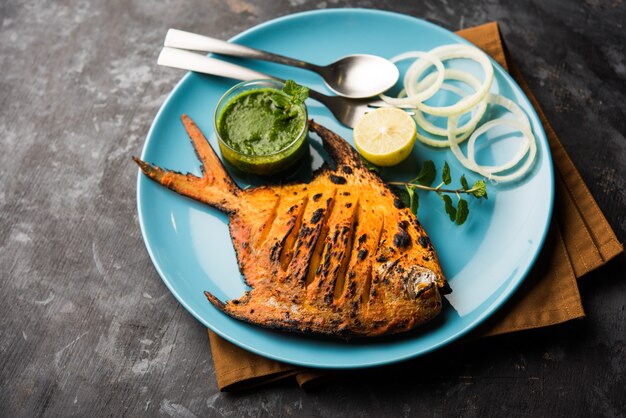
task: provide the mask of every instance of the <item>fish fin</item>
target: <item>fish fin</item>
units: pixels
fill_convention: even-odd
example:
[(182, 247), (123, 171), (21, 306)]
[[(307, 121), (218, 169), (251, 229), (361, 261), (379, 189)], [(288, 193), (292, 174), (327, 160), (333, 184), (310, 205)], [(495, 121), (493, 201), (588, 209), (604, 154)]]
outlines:
[(203, 165), (203, 177), (198, 177), (192, 174), (185, 174), (163, 169), (134, 157), (133, 160), (137, 163), (144, 174), (156, 182), (180, 194), (207, 204), (227, 213), (233, 213), (237, 205), (237, 194), (241, 191), (226, 171), (223, 165), (198, 127), (189, 117), (183, 115), (182, 120), (186, 130), (190, 137), (197, 155)]
[(182, 122), (192, 142), (195, 152), (202, 164), (203, 177), (210, 183), (223, 189), (228, 190), (235, 194), (239, 188), (227, 172), (208, 141), (205, 137), (202, 132), (191, 118), (184, 113), (181, 117)]
[(224, 311), (226, 304), (218, 299), (214, 295), (207, 291), (204, 292), (206, 298), (217, 308), (222, 311)]
[(345, 139), (312, 120), (309, 120), (309, 129), (319, 135), (322, 140), (324, 147), (336, 164), (339, 165), (344, 164), (359, 169), (366, 169), (358, 153)]

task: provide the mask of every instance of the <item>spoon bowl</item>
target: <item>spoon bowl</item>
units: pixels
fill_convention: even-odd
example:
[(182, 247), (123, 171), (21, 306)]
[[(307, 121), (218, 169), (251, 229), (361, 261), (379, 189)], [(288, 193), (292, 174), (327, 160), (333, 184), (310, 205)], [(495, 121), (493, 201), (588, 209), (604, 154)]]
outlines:
[(391, 88), (397, 82), (399, 75), (399, 70), (393, 63), (388, 60), (378, 56), (365, 54), (356, 54), (344, 57), (326, 67), (322, 67), (320, 73), (329, 89), (338, 95), (350, 98), (365, 98), (377, 95)]

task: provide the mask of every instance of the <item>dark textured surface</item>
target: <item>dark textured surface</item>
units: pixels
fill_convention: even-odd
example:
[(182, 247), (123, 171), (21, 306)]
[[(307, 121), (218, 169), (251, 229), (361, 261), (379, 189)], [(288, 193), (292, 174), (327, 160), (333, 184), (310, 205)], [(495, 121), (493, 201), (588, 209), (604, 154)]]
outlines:
[(301, 10), (349, 5), (390, 9), (424, 18), (452, 30), (498, 19), (508, 45), (563, 142), (622, 242), (626, 239), (625, 191), (626, 183), (626, 5), (620, 0), (498, 2), (487, 0), (469, 2), (309, 1), (270, 2), (259, 0), (134, 2), (110, 1), (0, 2), (0, 275), (0, 414), (5, 416), (60, 415), (270, 416), (295, 415), (339, 417), (366, 416), (456, 415), (468, 416), (505, 415), (559, 416), (588, 415), (626, 415), (626, 259), (623, 255), (580, 281), (587, 319), (547, 329), (499, 337), (445, 350), (417, 361), (356, 375), (307, 394), (290, 383), (236, 395), (218, 394), (205, 329), (174, 300), (153, 269), (138, 231), (135, 203), (136, 168), (128, 157), (139, 152), (155, 112), (182, 73), (155, 66), (156, 56), (167, 27), (174, 26), (223, 38), (271, 18)]

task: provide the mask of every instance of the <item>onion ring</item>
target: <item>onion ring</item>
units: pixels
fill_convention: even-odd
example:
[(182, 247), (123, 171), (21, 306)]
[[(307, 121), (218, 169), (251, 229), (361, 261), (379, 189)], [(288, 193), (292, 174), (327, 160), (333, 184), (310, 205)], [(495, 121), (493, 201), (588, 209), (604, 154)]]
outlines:
[[(460, 70), (446, 69), (444, 73), (444, 79), (449, 79), (463, 82), (476, 90), (480, 88), (481, 82), (473, 76)], [(484, 100), (472, 109), (472, 118), (462, 126), (457, 128), (457, 133), (465, 133), (474, 129), (486, 111), (487, 104)], [(419, 109), (415, 109), (415, 113), (414, 118), (420, 127), (432, 134), (440, 136), (447, 137), (447, 129), (441, 128), (436, 126), (424, 118), (423, 112)], [(447, 84), (443, 84), (441, 88), (455, 93), (461, 96), (467, 95), (465, 91), (455, 86)], [(433, 146), (441, 147), (448, 146), (447, 140), (432, 140), (428, 138), (428, 142), (422, 141), (426, 143), (435, 142), (441, 143)], [(430, 81), (432, 73), (421, 82), (425, 83)], [(466, 135), (463, 139), (467, 138)]]
[[(414, 51), (401, 54), (391, 59), (394, 63), (411, 58), (416, 58), (407, 71), (403, 79), (403, 89), (396, 98), (381, 94), (380, 99), (395, 107), (415, 109), (414, 119), (419, 127), (430, 134), (446, 138), (438, 140), (426, 136), (418, 131), (416, 135), (419, 141), (428, 145), (441, 148), (448, 147), (463, 166), (493, 181), (505, 182), (521, 178), (531, 167), (537, 155), (537, 146), (528, 117), (516, 103), (502, 96), (489, 93), (494, 80), (494, 70), (490, 58), (477, 48), (469, 45), (453, 44), (435, 48), (428, 52)], [(476, 158), (476, 142), (480, 136), (496, 126), (508, 126), (522, 133), (524, 141), (515, 155), (504, 164), (491, 166), (477, 164)], [(452, 59), (470, 59), (476, 62), (483, 68), (483, 81), (468, 72), (444, 67), (443, 62)], [(440, 90), (447, 90), (462, 97), (455, 104), (446, 106), (431, 106), (423, 103), (434, 95)], [(485, 114), (488, 105), (505, 107), (516, 118), (500, 117), (485, 123), (477, 129), (478, 124)], [(447, 128), (440, 128), (427, 119), (423, 113), (448, 118)], [(447, 80), (455, 80), (466, 84), (474, 90), (472, 94), (454, 85), (443, 82)], [(457, 126), (459, 118), (471, 111), (471, 118), (461, 126)], [(434, 64), (437, 71), (429, 74), (419, 81), (424, 72)], [(469, 138), (466, 156), (461, 150), (459, 144)], [(498, 174), (518, 167), (508, 174)]]
[[(439, 107), (426, 105), (421, 102), (416, 103), (417, 108), (427, 113), (438, 116), (450, 116), (465, 113), (478, 104), (485, 98), (489, 91), (494, 79), (494, 72), (492, 63), (485, 53), (475, 47), (467, 45), (455, 44), (453, 45), (445, 45), (434, 49), (428, 52), (438, 59), (442, 61), (462, 58), (471, 59), (479, 63), (483, 69), (484, 77), (484, 81), (474, 94), (465, 97), (453, 105)], [(428, 68), (428, 64), (425, 65), (422, 61), (417, 61), (411, 68), (412, 72), (409, 78), (417, 80), (422, 73)], [(416, 86), (412, 84), (408, 84), (404, 86), (409, 97), (417, 93), (415, 90)], [(404, 78), (408, 80), (409, 76)]]
[[(468, 158), (460, 150), (458, 138), (456, 138), (456, 130), (457, 116), (451, 116), (448, 120), (448, 140), (450, 144), (450, 149), (462, 165), (470, 170), (482, 175), (493, 181), (500, 182), (506, 182), (518, 179), (525, 175), (532, 165), (536, 157), (537, 149), (536, 141), (527, 117), (521, 109), (513, 102), (501, 96), (493, 94), (488, 94), (487, 101), (491, 104), (502, 106), (518, 117), (518, 119), (504, 118), (499, 118), (485, 124), (487, 128), (474, 131), (470, 140), (472, 144), (471, 152), (468, 145)], [(524, 135), (527, 140), (522, 150), (518, 152), (514, 158), (507, 163), (500, 166), (482, 166), (476, 163), (474, 152), (474, 143), (477, 137), (493, 126), (507, 124), (520, 131)], [(511, 168), (518, 164), (528, 152), (528, 156), (524, 164), (512, 173), (505, 175), (500, 175), (494, 174)]]
[[(396, 63), (403, 60), (411, 58), (423, 58), (430, 62), (424, 68), (422, 72), (432, 64), (436, 67), (438, 75), (434, 83), (424, 90), (410, 95), (404, 98), (396, 98), (382, 94), (378, 96), (387, 103), (392, 105), (399, 106), (405, 105), (414, 106), (418, 103), (426, 100), (434, 95), (438, 91), (442, 84), (444, 79), (444, 67), (442, 61), (432, 55), (428, 52), (416, 51), (411, 51), (396, 56), (390, 59), (391, 62)], [(406, 83), (408, 75), (413, 72), (412, 68), (416, 66), (417, 63), (423, 63), (419, 60), (416, 60), (411, 66), (407, 72), (404, 79), (404, 86), (406, 91)]]

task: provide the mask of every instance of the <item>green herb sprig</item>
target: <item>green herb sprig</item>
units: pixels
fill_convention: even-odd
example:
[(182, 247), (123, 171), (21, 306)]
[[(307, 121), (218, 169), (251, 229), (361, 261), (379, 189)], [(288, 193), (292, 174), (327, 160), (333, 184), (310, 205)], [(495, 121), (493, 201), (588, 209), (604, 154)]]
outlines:
[[(406, 182), (389, 182), (390, 185), (394, 186), (396, 193), (411, 210), (415, 214), (417, 214), (419, 203), (419, 196), (415, 190), (422, 190), (436, 192), (442, 200), (444, 205), (444, 209), (451, 221), (461, 226), (467, 220), (469, 213), (469, 205), (467, 200), (461, 195), (472, 196), (477, 199), (487, 199), (488, 195), (485, 180), (476, 180), (471, 187), (463, 174), (459, 180), (461, 187), (455, 189), (443, 187), (452, 183), (451, 169), (446, 161), (442, 169), (441, 181), (438, 185), (433, 187), (432, 185), (437, 175), (436, 167), (433, 161), (427, 160), (423, 164), (417, 176)], [(372, 166), (377, 168), (375, 171), (380, 171), (377, 167), (366, 161), (366, 166), (372, 171)], [(452, 196), (457, 196), (457, 202), (455, 206)]]
[(295, 81), (291, 80), (287, 80), (282, 90), (286, 95), (290, 96), (291, 100), (291, 103), (295, 105), (299, 105), (303, 103), (308, 98), (309, 94), (309, 90), (307, 87), (299, 85)]
[(294, 80), (287, 80), (282, 90), (285, 95), (278, 94), (272, 95), (271, 99), (274, 106), (274, 114), (283, 114), (289, 117), (295, 116), (296, 113), (293, 108), (301, 105), (308, 97), (309, 93), (309, 89), (296, 83)]

